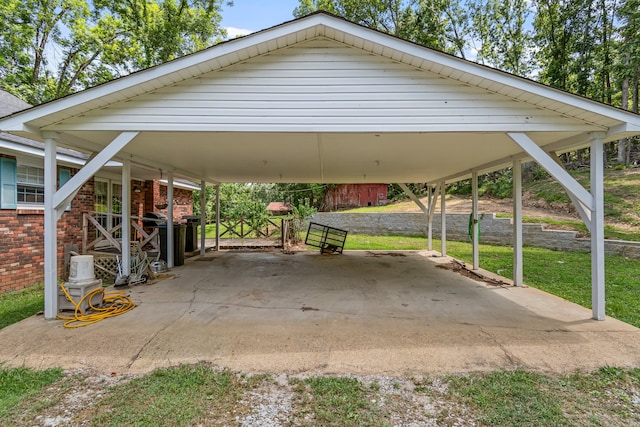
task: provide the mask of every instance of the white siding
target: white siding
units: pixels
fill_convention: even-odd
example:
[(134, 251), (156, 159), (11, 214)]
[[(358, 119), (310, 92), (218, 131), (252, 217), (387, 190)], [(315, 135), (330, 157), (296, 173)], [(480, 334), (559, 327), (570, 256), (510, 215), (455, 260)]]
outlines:
[(361, 131), (365, 129), (379, 131), (579, 131), (600, 130), (595, 126), (486, 90), (329, 40), (318, 39), (247, 60), (128, 100), (63, 121), (48, 128), (59, 130), (90, 130), (94, 129), (143, 130), (284, 131)]

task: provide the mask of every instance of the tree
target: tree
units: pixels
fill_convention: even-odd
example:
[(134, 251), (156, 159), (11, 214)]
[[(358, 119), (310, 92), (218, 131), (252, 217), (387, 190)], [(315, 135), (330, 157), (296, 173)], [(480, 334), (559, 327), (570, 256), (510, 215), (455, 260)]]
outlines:
[[(619, 47), (618, 62), (616, 68), (620, 80), (621, 100), (621, 108), (629, 110), (629, 100), (631, 97), (631, 111), (638, 113), (639, 101), (640, 59), (640, 0), (624, 0), (617, 12), (620, 23), (620, 26), (618, 30), (620, 39)], [(618, 142), (617, 161), (624, 164), (629, 165), (631, 160), (631, 149), (638, 140), (626, 139)]]
[(403, 0), (300, 0), (300, 4), (294, 11), (294, 16), (302, 16), (317, 10), (323, 10), (337, 14), (344, 17), (349, 20), (374, 29), (398, 36), (402, 36), (406, 26), (409, 12), (417, 1), (413, 0), (409, 1)]
[(371, 28), (431, 47), (464, 56), (467, 43), (466, 36), (468, 32), (466, 13), (457, 0), (299, 0), (299, 5), (294, 11), (294, 16), (299, 17), (318, 10), (324, 10), (341, 16), (349, 20)]
[(222, 0), (0, 0), (0, 11), (5, 20), (0, 36), (0, 74), (2, 89), (33, 103), (40, 103), (145, 68), (162, 63), (180, 56), (203, 48), (221, 39), (226, 34), (220, 26)]
[[(215, 220), (215, 216), (216, 202), (215, 198), (216, 196), (216, 186), (205, 186), (205, 213), (204, 213), (206, 221), (211, 221)], [(202, 216), (200, 203), (201, 193), (200, 191), (193, 191), (192, 195), (193, 199), (193, 211), (194, 215)]]
[[(537, 11), (533, 24), (535, 31), (534, 40), (539, 49), (536, 53), (537, 64), (540, 69), (539, 77), (541, 81), (555, 87), (567, 90), (575, 90), (573, 83), (577, 78), (576, 69), (584, 68), (584, 61), (588, 53), (584, 51), (588, 44), (583, 39), (581, 43), (581, 36), (591, 37), (592, 33), (584, 26), (589, 24), (584, 22), (584, 10), (592, 10), (593, 0), (578, 3), (568, 0), (536, 0), (535, 4)], [(580, 44), (583, 49), (578, 49)]]
[(530, 13), (527, 0), (470, 0), (468, 4), (471, 13), (473, 22), (472, 33), (473, 39), (478, 41), (477, 54), (477, 61), (506, 71), (514, 74), (524, 76), (529, 74), (531, 67), (529, 55), (531, 48), (531, 35), (525, 28), (525, 23)]
[(272, 196), (274, 200), (290, 203), (294, 207), (298, 207), (302, 205), (307, 205), (317, 209), (321, 206), (323, 199), (325, 190), (328, 186), (325, 184), (310, 184), (302, 183), (282, 184), (275, 184), (274, 191)]

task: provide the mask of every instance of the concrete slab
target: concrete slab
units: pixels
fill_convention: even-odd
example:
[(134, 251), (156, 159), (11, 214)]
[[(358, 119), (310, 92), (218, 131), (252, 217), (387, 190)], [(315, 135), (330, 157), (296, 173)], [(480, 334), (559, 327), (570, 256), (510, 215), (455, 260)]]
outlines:
[(342, 255), (321, 255), (316, 252), (283, 253), (277, 251), (208, 253), (204, 258), (188, 260), (184, 266), (173, 269), (171, 278), (129, 289), (131, 297), (139, 306), (131, 312), (81, 329), (64, 329), (61, 321), (46, 321), (37, 316), (0, 330), (0, 361), (10, 366), (90, 368), (109, 373), (144, 373), (160, 367), (203, 361), (246, 372), (301, 373), (345, 373), (391, 375), (413, 375), (523, 368), (541, 371), (565, 372), (592, 370), (605, 365), (626, 367), (640, 366), (640, 330), (617, 320), (593, 321), (589, 310), (532, 288), (492, 287), (435, 266), (441, 259), (432, 258), (429, 252), (346, 252)]

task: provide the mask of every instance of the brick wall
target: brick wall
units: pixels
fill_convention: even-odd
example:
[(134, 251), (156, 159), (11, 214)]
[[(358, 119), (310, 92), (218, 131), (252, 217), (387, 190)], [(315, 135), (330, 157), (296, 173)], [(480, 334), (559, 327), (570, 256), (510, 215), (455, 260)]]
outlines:
[(16, 210), (0, 210), (0, 239), (2, 243), (2, 261), (0, 265), (0, 294), (12, 290), (17, 290), (42, 281), (44, 271), (43, 236), (42, 230), (43, 214), (29, 214), (25, 211), (18, 215)]
[[(151, 181), (146, 181), (144, 186), (145, 190), (144, 204), (145, 208), (144, 212), (160, 212), (166, 216), (169, 213), (167, 208), (160, 209), (156, 205), (167, 204), (167, 186), (162, 184), (156, 180)], [(181, 222), (184, 215), (192, 215), (193, 211), (192, 204), (192, 197), (193, 191), (174, 187), (174, 199), (173, 222)]]
[[(3, 250), (0, 265), (0, 294), (10, 291), (22, 289), (43, 281), (44, 273), (44, 211), (40, 209), (2, 209), (0, 213), (0, 240)], [(71, 210), (63, 214), (58, 224), (58, 266), (59, 276), (62, 277), (64, 272), (64, 245), (74, 244), (80, 246), (82, 239), (82, 212), (93, 209), (93, 179), (90, 179), (80, 190), (71, 203)], [(72, 176), (78, 171), (72, 169)]]
[[(44, 211), (40, 209), (1, 209), (0, 214), (0, 245), (2, 245), (2, 259), (0, 263), (0, 294), (25, 288), (44, 281)], [(71, 202), (71, 210), (64, 213), (58, 223), (57, 237), (58, 241), (58, 275), (61, 279), (65, 276), (64, 265), (64, 256), (65, 246), (76, 245), (79, 251), (82, 251), (82, 213), (94, 210), (94, 182), (93, 178), (85, 183)], [(140, 181), (132, 180), (131, 215), (141, 216), (148, 211), (158, 211), (153, 205), (166, 201), (166, 186), (162, 186), (156, 181)], [(177, 222), (182, 216), (192, 214), (192, 191), (175, 188), (174, 218)], [(72, 176), (78, 171), (72, 169)], [(162, 211), (166, 215), (166, 208)]]

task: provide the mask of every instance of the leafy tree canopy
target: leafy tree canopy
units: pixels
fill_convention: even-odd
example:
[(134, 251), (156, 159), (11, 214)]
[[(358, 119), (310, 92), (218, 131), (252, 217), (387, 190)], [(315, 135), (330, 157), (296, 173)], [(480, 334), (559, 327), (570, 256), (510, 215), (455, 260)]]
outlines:
[(226, 35), (220, 26), (222, 5), (232, 3), (221, 0), (0, 0), (0, 16), (4, 17), (0, 32), (0, 87), (30, 103), (37, 104), (164, 62), (211, 45)]

